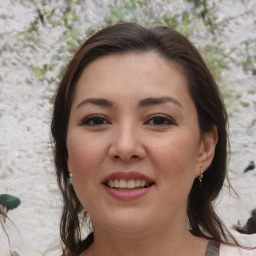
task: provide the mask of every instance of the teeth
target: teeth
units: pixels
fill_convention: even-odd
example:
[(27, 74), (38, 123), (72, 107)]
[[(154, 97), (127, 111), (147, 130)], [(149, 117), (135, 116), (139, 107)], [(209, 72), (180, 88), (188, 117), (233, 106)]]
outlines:
[(119, 180), (115, 179), (113, 183), (113, 187), (119, 187)]
[(135, 188), (135, 180), (128, 180), (127, 185), (128, 188)]
[(108, 186), (112, 188), (120, 188), (124, 189), (129, 188), (129, 189), (138, 188), (144, 188), (144, 187), (149, 185), (149, 183), (144, 180), (138, 180), (140, 179), (133, 180), (135, 179), (130, 180), (126, 180), (120, 179), (121, 180), (116, 179), (114, 180), (109, 180), (107, 183)]
[(110, 180), (108, 184), (112, 189), (114, 186), (114, 181), (112, 180)]
[(127, 188), (127, 182), (128, 181), (124, 180), (121, 179), (119, 183), (119, 187), (122, 188)]
[(140, 187), (140, 180), (136, 180), (135, 183), (135, 187)]

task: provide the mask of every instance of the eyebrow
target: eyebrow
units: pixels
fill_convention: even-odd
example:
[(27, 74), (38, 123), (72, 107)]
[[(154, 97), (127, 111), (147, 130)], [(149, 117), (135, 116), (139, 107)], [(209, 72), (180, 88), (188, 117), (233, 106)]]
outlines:
[(99, 106), (108, 107), (113, 107), (114, 104), (110, 101), (106, 99), (102, 98), (87, 98), (82, 101), (82, 102), (77, 105), (76, 109), (80, 108), (80, 107), (89, 103), (94, 104)]
[(170, 102), (173, 103), (179, 107), (183, 109), (183, 107), (181, 103), (172, 97), (166, 96), (165, 97), (161, 97), (157, 98), (151, 97), (144, 99), (139, 102), (139, 106), (144, 107), (148, 106), (153, 105), (161, 104)]
[[(146, 98), (140, 101), (139, 104), (140, 107), (146, 107), (151, 105), (155, 105), (162, 104), (170, 102), (178, 106), (183, 109), (183, 107), (181, 103), (172, 97), (168, 96), (163, 96), (165, 97), (152, 97)], [(106, 99), (102, 98), (87, 98), (85, 99), (77, 105), (76, 109), (77, 109), (89, 103), (100, 106), (107, 107), (113, 107), (114, 105), (114, 103)]]

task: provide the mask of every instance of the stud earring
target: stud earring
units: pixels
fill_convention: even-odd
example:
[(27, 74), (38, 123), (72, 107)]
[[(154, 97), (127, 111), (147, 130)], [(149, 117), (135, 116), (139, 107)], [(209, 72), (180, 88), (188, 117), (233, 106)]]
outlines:
[(70, 172), (69, 171), (69, 175), (68, 182), (70, 186), (72, 183), (72, 178), (73, 174)]
[(200, 173), (201, 173), (199, 177), (200, 185), (202, 183), (203, 177), (203, 171), (201, 169)]

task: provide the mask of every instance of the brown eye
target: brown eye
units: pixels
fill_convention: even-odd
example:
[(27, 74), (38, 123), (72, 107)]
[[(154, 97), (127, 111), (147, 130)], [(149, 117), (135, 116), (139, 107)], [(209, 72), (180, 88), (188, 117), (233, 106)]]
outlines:
[(149, 119), (146, 123), (148, 125), (156, 126), (160, 126), (173, 125), (174, 123), (171, 119), (165, 116), (158, 115), (156, 116), (155, 116)]
[(102, 116), (92, 116), (88, 117), (84, 119), (83, 120), (81, 123), (81, 125), (94, 126), (101, 126), (107, 124), (109, 124), (109, 120), (108, 122), (107, 119)]

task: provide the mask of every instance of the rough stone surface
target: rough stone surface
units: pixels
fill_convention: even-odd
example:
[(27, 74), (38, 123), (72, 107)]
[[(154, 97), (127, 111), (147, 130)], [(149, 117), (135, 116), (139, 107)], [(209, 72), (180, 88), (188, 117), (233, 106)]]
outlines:
[[(12, 251), (16, 250), (20, 255), (35, 256), (40, 255), (52, 246), (59, 245), (58, 226), (60, 214), (60, 205), (59, 194), (53, 172), (50, 144), (50, 138), (51, 98), (58, 79), (59, 72), (70, 56), (71, 52), (70, 48), (78, 46), (77, 41), (85, 37), (85, 32), (89, 29), (96, 29), (106, 24), (106, 17), (109, 13), (110, 6), (117, 8), (122, 5), (122, 1), (113, 1), (109, 0), (99, 1), (81, 1), (80, 5), (74, 2), (71, 13), (67, 14), (67, 1), (62, 0), (54, 1), (45, 1), (46, 5), (42, 5), (42, 1), (28, 1), (8, 0), (0, 2), (0, 132), (1, 136), (0, 145), (0, 193), (8, 193), (19, 197), (22, 202), (18, 208), (8, 213), (15, 226), (8, 221), (5, 226), (10, 238)], [(243, 170), (251, 160), (256, 160), (256, 76), (252, 71), (256, 69), (255, 62), (244, 68), (245, 56), (249, 54), (256, 55), (256, 4), (254, 0), (241, 1), (237, 0), (229, 1), (208, 1), (209, 7), (215, 15), (211, 17), (218, 26), (216, 27), (217, 46), (222, 48), (229, 55), (227, 65), (222, 74), (222, 80), (220, 84), (225, 83), (233, 90), (230, 97), (232, 102), (230, 124), (231, 145), (230, 180), (240, 196), (240, 199), (229, 196), (225, 190), (216, 204), (218, 211), (223, 218), (228, 227), (238, 223), (244, 224), (249, 216), (252, 209), (256, 207), (256, 170), (243, 175)], [(185, 0), (149, 1), (147, 8), (155, 13), (155, 17), (162, 17), (167, 11), (181, 15), (186, 8), (192, 14), (192, 5)], [(199, 47), (208, 43), (213, 36), (201, 21), (191, 19), (195, 29), (190, 39)], [(125, 20), (133, 20), (136, 15), (140, 21), (144, 21), (145, 9), (138, 8), (134, 11), (127, 11), (123, 18)], [(9, 248), (5, 234), (0, 229), (0, 256), (8, 255)], [(43, 13), (44, 21), (39, 19), (39, 12)], [(73, 34), (68, 38), (70, 30)]]

